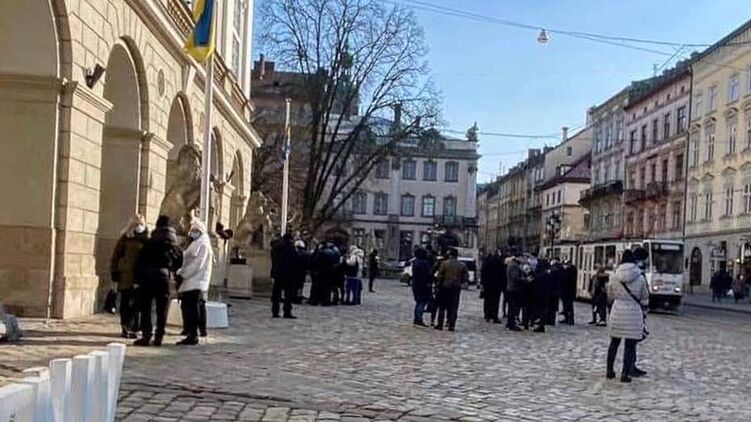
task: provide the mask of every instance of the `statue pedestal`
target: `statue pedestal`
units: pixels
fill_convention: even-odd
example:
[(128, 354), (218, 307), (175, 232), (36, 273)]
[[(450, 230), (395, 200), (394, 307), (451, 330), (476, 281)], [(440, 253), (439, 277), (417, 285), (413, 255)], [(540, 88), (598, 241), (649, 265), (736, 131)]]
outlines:
[(245, 264), (231, 264), (229, 267), (227, 293), (230, 298), (250, 299), (253, 295), (253, 268)]
[(272, 284), (270, 276), (271, 266), (271, 259), (269, 250), (259, 249), (250, 249), (248, 252), (246, 257), (248, 266), (250, 267), (252, 276), (252, 297), (258, 297), (267, 298), (271, 296)]

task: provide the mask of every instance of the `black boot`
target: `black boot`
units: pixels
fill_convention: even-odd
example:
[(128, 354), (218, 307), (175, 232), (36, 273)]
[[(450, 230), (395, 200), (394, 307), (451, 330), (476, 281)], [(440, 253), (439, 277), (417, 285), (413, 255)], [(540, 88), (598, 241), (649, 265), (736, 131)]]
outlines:
[(616, 375), (614, 371), (615, 370), (609, 369), (606, 373), (606, 378), (609, 379), (614, 379)]
[(150, 338), (148, 337), (142, 337), (142, 338), (137, 340), (132, 344), (135, 346), (149, 346), (150, 344)]
[(186, 337), (186, 338), (176, 343), (176, 345), (180, 346), (183, 345), (198, 345), (199, 341), (197, 337)]

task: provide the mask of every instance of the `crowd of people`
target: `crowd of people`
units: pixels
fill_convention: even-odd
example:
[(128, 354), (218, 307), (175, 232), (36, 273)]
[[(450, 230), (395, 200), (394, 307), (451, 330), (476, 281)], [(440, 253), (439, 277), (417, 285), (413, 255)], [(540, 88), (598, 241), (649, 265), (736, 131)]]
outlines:
[[(175, 290), (180, 301), (183, 323), (182, 334), (186, 336), (177, 345), (197, 345), (199, 336), (206, 337), (206, 297), (210, 282), (213, 264), (213, 252), (205, 223), (195, 218), (188, 223), (188, 237), (181, 243), (173, 224), (167, 216), (160, 216), (153, 231), (149, 231), (143, 216), (135, 215), (123, 231), (113, 250), (110, 267), (112, 279), (120, 296), (120, 320), (122, 338), (135, 339), (134, 346), (161, 346), (164, 338), (171, 292)], [(152, 320), (152, 311), (155, 307), (156, 328)]]

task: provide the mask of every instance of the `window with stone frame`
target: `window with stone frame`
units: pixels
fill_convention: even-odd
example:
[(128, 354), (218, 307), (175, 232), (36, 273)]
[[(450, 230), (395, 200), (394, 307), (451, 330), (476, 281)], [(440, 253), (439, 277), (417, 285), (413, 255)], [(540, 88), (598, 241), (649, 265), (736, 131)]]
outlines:
[(643, 209), (639, 209), (637, 216), (636, 227), (636, 233), (640, 235), (644, 235), (644, 230), (645, 210)]
[(625, 231), (627, 235), (632, 236), (632, 235), (636, 235), (635, 231), (634, 222), (634, 213), (630, 211), (627, 215)]
[(451, 161), (445, 163), (445, 168), (444, 181), (449, 182), (457, 182), (458, 180), (459, 163)]
[(684, 174), (683, 176), (684, 166), (683, 162), (684, 156), (683, 154), (678, 154), (675, 158), (675, 163), (674, 167), (675, 169), (675, 173), (673, 179), (673, 180), (678, 181), (679, 181), (683, 180)]
[(457, 202), (456, 197), (452, 196), (448, 196), (443, 198), (443, 216), (450, 217), (456, 216), (457, 210)]
[(669, 162), (670, 161), (666, 158), (662, 160), (661, 171), (661, 177), (660, 181), (664, 183), (668, 182)]
[(682, 205), (681, 201), (677, 201), (672, 204), (672, 209), (671, 230), (679, 230), (681, 226)]
[(659, 210), (657, 228), (658, 231), (661, 232), (667, 231), (668, 228), (667, 223), (667, 204), (661, 204)]
[(732, 186), (728, 186), (725, 190), (725, 199), (724, 204), (725, 202), (724, 216), (727, 217), (732, 216), (734, 212), (734, 190)]
[(410, 194), (406, 194), (401, 196), (401, 215), (407, 217), (414, 216), (415, 200), (414, 196)]
[(632, 155), (636, 153), (636, 137), (637, 131), (633, 129), (630, 133), (629, 138), (629, 154)]
[(437, 181), (437, 163), (432, 160), (428, 160), (423, 163), (423, 181)]
[(367, 193), (363, 192), (355, 192), (352, 197), (352, 208), (354, 214), (367, 214)]
[(386, 239), (386, 231), (384, 230), (374, 230), (373, 234), (374, 236), (374, 245), (376, 250), (382, 251), (385, 249)]
[(713, 198), (713, 193), (709, 192), (704, 194), (704, 211), (703, 220), (708, 221), (712, 219), (713, 213), (713, 207), (714, 203)]
[(686, 106), (682, 106), (677, 109), (677, 133), (680, 134), (684, 132), (687, 128), (687, 121)]
[(712, 112), (712, 111), (716, 110), (717, 104), (717, 88), (718, 87), (714, 86), (709, 88), (708, 95), (708, 112)]
[(652, 122), (652, 141), (653, 145), (657, 144), (659, 141), (659, 119), (655, 118)]
[(726, 155), (731, 155), (736, 153), (737, 133), (737, 125), (734, 121), (728, 124), (727, 131), (728, 135), (725, 151)]
[(746, 140), (745, 149), (751, 149), (751, 114), (747, 114), (746, 117)]
[(416, 170), (417, 164), (415, 160), (411, 159), (404, 159), (402, 162), (402, 180), (416, 180)]
[(670, 130), (671, 113), (669, 112), (663, 115), (663, 139), (665, 140), (669, 139), (671, 135)]
[(737, 101), (740, 97), (740, 76), (736, 73), (730, 77), (728, 87), (728, 102), (732, 102)]
[(388, 194), (384, 193), (376, 193), (374, 196), (374, 209), (373, 213), (376, 215), (388, 215)]
[(751, 214), (751, 182), (746, 182), (743, 188), (743, 213), (746, 214)]
[(692, 222), (697, 220), (698, 212), (698, 195), (694, 193), (695, 194), (691, 194), (690, 198), (689, 215), (689, 221), (693, 221)]
[(363, 249), (368, 245), (365, 245), (365, 229), (363, 228), (356, 228), (354, 229), (353, 230), (353, 236), (354, 244), (360, 248)]
[(715, 131), (714, 127), (709, 127), (706, 134), (707, 142), (706, 157), (705, 162), (709, 162), (714, 159), (715, 145)]
[(239, 80), (242, 76), (245, 65), (242, 59), (243, 55), (241, 51), (244, 44), (246, 23), (247, 19), (247, 0), (235, 0), (234, 5), (234, 12), (232, 30), (231, 52), (230, 65), (233, 72)]
[(435, 196), (427, 195), (422, 197), (422, 217), (435, 217)]
[(383, 159), (379, 161), (375, 168), (375, 177), (378, 179), (388, 179), (390, 172), (390, 164), (388, 159)]
[(701, 132), (697, 132), (693, 138), (692, 144), (691, 167), (695, 167), (699, 165), (700, 156)]

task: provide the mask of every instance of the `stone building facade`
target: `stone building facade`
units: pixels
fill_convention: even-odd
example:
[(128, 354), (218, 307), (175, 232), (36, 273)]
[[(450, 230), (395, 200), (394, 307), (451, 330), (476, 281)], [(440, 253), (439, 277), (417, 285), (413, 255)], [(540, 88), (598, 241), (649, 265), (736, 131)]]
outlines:
[(624, 236), (633, 239), (645, 238), (678, 239), (682, 237), (685, 181), (685, 154), (690, 96), (690, 70), (687, 63), (680, 63), (677, 67), (666, 72), (656, 80), (652, 88), (638, 97), (633, 98), (626, 109), (626, 172), (624, 198)]
[(421, 145), (416, 140), (400, 145), (398, 153), (381, 161), (363, 184), (358, 192), (353, 195), (337, 217), (341, 227), (348, 232), (350, 242), (368, 250), (378, 249), (382, 257), (389, 260), (404, 259), (411, 256), (413, 246), (431, 244), (435, 248), (457, 246), (474, 250), (478, 249), (477, 203), (477, 142), (443, 137), (430, 145)]
[(712, 273), (721, 268), (727, 268), (734, 275), (743, 269), (748, 272), (751, 262), (751, 51), (746, 44), (751, 43), (751, 20), (697, 56), (692, 63), (692, 107), (689, 131), (687, 200), (685, 238), (690, 284), (707, 290)]
[[(204, 125), (204, 69), (183, 53), (183, 44), (193, 25), (190, 11), (184, 2), (177, 0), (136, 1), (130, 0), (4, 0), (0, 4), (0, 26), (9, 36), (0, 38), (0, 104), (5, 112), (0, 115), (0, 125), (5, 141), (0, 144), (0, 193), (5, 199), (0, 211), (0, 237), (4, 248), (0, 252), (0, 299), (16, 314), (31, 316), (71, 317), (96, 312), (101, 293), (110, 287), (109, 259), (113, 245), (126, 222), (136, 211), (145, 215), (150, 225), (156, 220), (168, 191), (178, 196), (181, 172), (195, 164), (195, 157), (183, 151), (200, 151)], [(233, 223), (242, 215), (249, 186), (252, 151), (260, 142), (248, 121), (253, 107), (249, 100), (252, 1), (235, 0), (219, 2), (218, 52), (215, 75), (212, 166), (215, 178), (211, 222)], [(99, 81), (92, 77), (99, 66), (105, 70)]]

